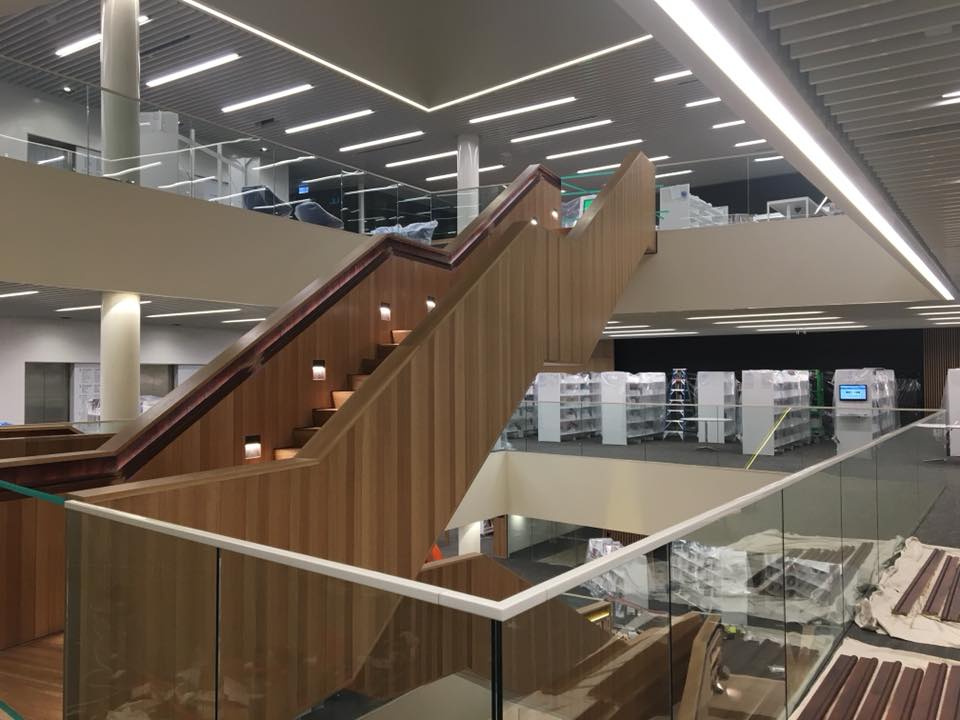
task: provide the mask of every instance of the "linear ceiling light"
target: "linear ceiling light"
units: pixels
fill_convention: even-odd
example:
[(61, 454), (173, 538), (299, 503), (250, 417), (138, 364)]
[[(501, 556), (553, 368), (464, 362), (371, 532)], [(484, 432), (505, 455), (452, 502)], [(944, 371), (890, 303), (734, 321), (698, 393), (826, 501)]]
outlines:
[[(620, 167), (622, 163), (616, 163), (614, 164), (606, 165), (589, 168), (585, 168), (577, 171), (577, 174), (582, 174), (616, 169)], [(649, 158), (647, 159), (651, 162), (657, 162), (669, 159), (670, 155), (663, 155)]]
[(344, 177), (360, 175), (366, 174), (362, 171), (358, 171), (345, 172), (308, 179), (301, 180), (296, 184), (312, 184), (333, 179), (340, 179)]
[[(785, 322), (797, 324), (798, 319), (793, 316), (789, 318), (771, 318), (752, 320), (733, 320), (717, 321), (712, 324), (717, 325), (739, 325), (746, 323), (761, 325), (771, 323), (778, 323)], [(812, 318), (802, 322), (822, 322), (838, 320), (844, 319), (839, 316), (827, 316), (823, 317)]]
[(754, 139), (752, 140), (744, 141), (735, 143), (734, 147), (744, 147), (756, 145), (764, 144), (768, 141), (765, 139)]
[(660, 156), (656, 156), (648, 158), (649, 161), (654, 163), (670, 159), (670, 155), (662, 155)]
[(754, 162), (767, 162), (780, 160), (784, 159), (782, 155), (774, 155), (776, 156), (771, 156), (756, 158), (755, 157)]
[(572, 96), (554, 100), (487, 115), (469, 120), (469, 124), (477, 124), (497, 119), (535, 111), (573, 102), (577, 99)]
[(243, 308), (229, 308), (227, 309), (222, 309), (206, 310), (179, 312), (158, 314), (148, 315), (147, 318), (162, 318), (188, 316), (224, 314), (228, 313), (241, 312)]
[(613, 149), (642, 143), (643, 139), (634, 139), (600, 146), (596, 146), (577, 150), (558, 153), (546, 156), (546, 159), (550, 160), (601, 151), (609, 149)]
[(262, 188), (257, 187), (251, 189), (240, 192), (212, 198), (207, 199), (210, 202), (212, 202), (230, 199), (247, 195), (255, 193), (262, 192)]
[(518, 78), (430, 107), (402, 95), (305, 50), (196, 0), (181, 0), (186, 4), (312, 61), (346, 76), (427, 113), (442, 109), (545, 75), (615, 52), (652, 39), (652, 35), (647, 34), (540, 70)]
[[(635, 329), (631, 329), (628, 325), (625, 329), (624, 327), (606, 330), (604, 334), (614, 335), (626, 333), (629, 334), (636, 334), (677, 332), (676, 328), (651, 328), (648, 326), (639, 326)], [(649, 328), (651, 329), (638, 329), (641, 328)]]
[(935, 325), (948, 326), (960, 325), (960, 320), (956, 320), (958, 321), (941, 321), (934, 323)]
[(285, 134), (293, 134), (331, 125), (370, 115), (375, 111), (368, 109), (362, 110), (328, 118), (285, 129)]
[(712, 129), (721, 129), (743, 125), (747, 122), (744, 120), (737, 120), (715, 124), (712, 127)]
[(836, 327), (824, 326), (797, 326), (779, 327), (761, 328), (755, 330), (758, 332), (764, 333), (771, 332), (813, 331), (836, 331), (860, 329), (869, 327), (864, 324), (849, 325)]
[(686, 170), (676, 171), (666, 173), (656, 174), (654, 178), (663, 178), (667, 177), (680, 176), (690, 174), (693, 172), (690, 168)]
[(722, 99), (718, 97), (713, 97), (695, 101), (687, 102), (684, 107), (691, 108), (698, 107), (716, 103), (722, 102)]
[[(455, 172), (428, 177), (427, 176), (426, 181), (430, 182), (453, 178), (457, 177), (457, 173)], [(479, 168), (478, 172), (481, 173), (501, 169), (505, 167), (503, 164), (496, 165)]]
[(510, 140), (511, 143), (519, 143), (543, 138), (592, 128), (607, 125), (613, 122), (610, 118), (567, 127), (516, 137)]
[(262, 104), (304, 92), (314, 88), (311, 84), (305, 83), (282, 90), (226, 106), (222, 108), (222, 112), (228, 113)]
[[(344, 196), (351, 195), (355, 195), (378, 191), (395, 189), (399, 186), (395, 184), (380, 186), (379, 187), (367, 188), (355, 190), (343, 193)], [(374, 218), (366, 218), (370, 220)]]
[(146, 86), (151, 88), (156, 87), (211, 69), (230, 63), (239, 59), (240, 55), (234, 52), (231, 52), (181, 69), (152, 79), (146, 82)]
[(29, 290), (27, 291), (19, 291), (1, 294), (0, 295), (0, 299), (33, 295), (40, 292), (36, 290)]
[(942, 305), (932, 305), (910, 306), (905, 309), (912, 310), (932, 310), (941, 309), (956, 308), (960, 308), (960, 304), (946, 304)]
[[(56, 310), (55, 312), (63, 312), (80, 311), (100, 309), (103, 307), (99, 304), (96, 305), (80, 306), (61, 308)], [(150, 300), (144, 300), (139, 303), (141, 305), (150, 304), (153, 302)]]
[(658, 83), (690, 76), (693, 74), (691, 70), (683, 70), (655, 77), (653, 82)]
[(960, 314), (950, 314), (936, 317), (930, 317), (926, 319), (930, 322), (934, 322), (934, 323), (946, 320), (960, 320)]
[(925, 312), (921, 312), (917, 315), (924, 316), (937, 316), (957, 314), (959, 311), (954, 310), (952, 311), (943, 311)]
[(37, 165), (44, 165), (53, 163), (65, 160), (65, 155), (59, 155), (57, 156), (37, 161)]
[(110, 178), (120, 177), (134, 172), (162, 165), (162, 160), (138, 166), (117, 171), (109, 173), (102, 173), (102, 177), (112, 177)]
[(631, 334), (619, 336), (614, 336), (615, 339), (648, 338), (671, 337), (695, 335), (699, 335), (699, 331), (683, 331), (679, 332), (658, 332), (646, 334)]
[[(87, 48), (91, 47), (100, 43), (102, 39), (101, 33), (96, 33), (91, 35), (77, 40), (56, 50), (55, 54), (60, 57), (65, 57)], [(142, 26), (150, 22), (150, 17), (141, 14), (138, 18), (138, 24)]]
[(190, 180), (186, 180), (164, 185), (158, 186), (158, 189), (170, 189), (183, 186), (216, 180), (216, 176), (208, 176)]
[(248, 318), (246, 319), (237, 319), (223, 320), (221, 324), (229, 324), (252, 323), (261, 322), (267, 319), (265, 318)]
[(737, 325), (737, 329), (755, 329), (759, 330), (766, 329), (778, 329), (784, 327), (802, 327), (806, 328), (821, 327), (832, 327), (856, 325), (860, 324), (855, 321), (839, 321), (827, 322), (799, 321), (795, 320), (793, 325), (752, 324), (742, 325)]
[(657, 4), (676, 24), (753, 103), (840, 191), (864, 216), (889, 243), (947, 300), (953, 300), (954, 296), (944, 283), (865, 195), (770, 89), (730, 43), (709, 20), (692, 0), (654, 0)]
[(769, 317), (791, 316), (814, 315), (819, 315), (824, 314), (824, 310), (813, 310), (809, 311), (792, 311), (765, 313), (738, 314), (714, 316), (704, 316), (688, 317), (687, 320), (720, 320), (746, 318)]
[(449, 151), (398, 161), (391, 162), (386, 164), (385, 167), (388, 168), (396, 167), (425, 162), (443, 158), (456, 156), (458, 153), (457, 149)]
[(960, 91), (954, 91), (946, 93), (945, 93), (941, 96), (944, 98), (949, 98), (956, 97), (960, 96)]
[(372, 147), (389, 144), (400, 141), (417, 137), (424, 135), (424, 131), (419, 130), (409, 132), (393, 136), (364, 142), (339, 148), (339, 152), (345, 152)]
[(605, 330), (607, 332), (614, 332), (628, 330), (634, 330), (647, 329), (652, 327), (646, 324), (636, 325), (622, 325), (618, 323), (616, 326), (610, 327), (606, 327)]
[(302, 161), (316, 159), (316, 156), (310, 155), (300, 156), (295, 158), (287, 159), (264, 165), (257, 166), (250, 169), (253, 171), (259, 171), (295, 163), (302, 162)]
[(952, 98), (940, 101), (933, 103), (931, 107), (935, 107), (948, 106), (958, 104), (960, 104), (960, 97), (952, 97)]

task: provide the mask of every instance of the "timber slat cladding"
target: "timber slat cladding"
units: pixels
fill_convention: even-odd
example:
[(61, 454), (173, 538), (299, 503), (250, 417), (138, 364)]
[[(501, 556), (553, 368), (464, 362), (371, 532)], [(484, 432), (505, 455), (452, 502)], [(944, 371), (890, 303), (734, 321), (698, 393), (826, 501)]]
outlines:
[(942, 620), (953, 622), (960, 622), (960, 560), (958, 560), (952, 583), (940, 616)]
[(940, 720), (960, 720), (960, 666), (952, 666), (949, 671), (942, 704), (942, 709)]
[(860, 658), (856, 663), (853, 670), (848, 677), (831, 711), (828, 716), (828, 720), (847, 720), (852, 717), (865, 695), (878, 664), (878, 660), (874, 658)]
[(841, 655), (833, 664), (811, 700), (804, 709), (798, 720), (824, 720), (827, 712), (834, 702), (841, 691), (846, 681), (856, 664), (857, 660), (853, 655)]
[(902, 672), (891, 702), (888, 718), (906, 719), (910, 717), (915, 705), (923, 675), (923, 671), (915, 668), (905, 668)]
[(924, 615), (940, 617), (947, 605), (953, 591), (957, 577), (957, 572), (960, 561), (956, 556), (948, 556), (933, 588), (930, 593), (922, 611)]
[(881, 720), (887, 708), (889, 701), (892, 696), (902, 666), (900, 662), (887, 661), (881, 664), (857, 714), (855, 720)]
[(938, 567), (945, 554), (943, 550), (935, 549), (929, 556), (900, 599), (893, 608), (893, 614), (905, 615), (909, 613), (931, 582)]
[(947, 673), (947, 665), (942, 663), (928, 665), (919, 688), (916, 703), (909, 720), (936, 720), (939, 712), (940, 704)]

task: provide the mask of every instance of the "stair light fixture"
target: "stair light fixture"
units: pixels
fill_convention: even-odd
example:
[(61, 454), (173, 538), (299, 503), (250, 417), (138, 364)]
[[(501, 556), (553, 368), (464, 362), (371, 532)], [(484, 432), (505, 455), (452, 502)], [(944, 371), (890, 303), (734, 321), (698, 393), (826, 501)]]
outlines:
[(382, 321), (389, 322), (392, 316), (390, 304), (388, 303), (382, 302), (379, 307), (380, 318)]
[(228, 113), (273, 101), (287, 97), (307, 91), (313, 88), (313, 84), (305, 83), (282, 90), (236, 103), (228, 105), (222, 108), (222, 113)]
[(571, 96), (531, 105), (491, 114), (469, 120), (469, 124), (476, 124), (502, 118), (562, 105), (576, 101), (575, 97)]
[(510, 143), (520, 143), (557, 135), (589, 129), (613, 123), (612, 119), (605, 119), (603, 120), (593, 121), (576, 125), (511, 138)]
[(432, 296), (427, 296), (426, 301), (426, 307), (428, 312), (432, 311), (436, 306), (436, 299)]
[(693, 0), (654, 0), (663, 12), (674, 21), (680, 31), (687, 35), (732, 83), (778, 128), (794, 147), (808, 159), (894, 248), (945, 300), (954, 300), (954, 295), (938, 275), (881, 212), (818, 142), (802, 123), (783, 103)]
[(659, 83), (690, 76), (694, 73), (690, 70), (679, 71), (670, 73), (655, 77), (653, 82)]
[(146, 82), (146, 86), (152, 88), (159, 86), (233, 62), (240, 59), (240, 55), (235, 52), (231, 52), (172, 72), (152, 79)]
[(589, 147), (576, 150), (557, 153), (546, 156), (546, 159), (551, 160), (584, 154), (623, 147), (643, 143), (643, 139), (634, 139), (605, 145)]
[(559, 213), (556, 209), (552, 209), (554, 210), (551, 210), (551, 217), (556, 220), (560, 219), (559, 218)]
[(361, 149), (383, 145), (391, 144), (400, 141), (419, 137), (425, 134), (421, 129), (384, 138), (377, 139), (346, 146), (339, 148), (339, 152), (348, 152)]
[(355, 119), (373, 114), (374, 111), (369, 109), (362, 110), (331, 117), (292, 127), (285, 129), (285, 134), (294, 134)]
[[(102, 36), (99, 32), (74, 41), (54, 51), (58, 57), (65, 57), (98, 44), (102, 41)], [(140, 27), (150, 22), (150, 18), (145, 15), (140, 15), (137, 20)]]
[(535, 226), (539, 225), (539, 221), (536, 217), (532, 217), (530, 220), (530, 224), (534, 226)]
[(44, 165), (64, 161), (67, 157), (63, 154), (37, 161), (37, 165)]
[(313, 361), (312, 368), (312, 379), (315, 381), (326, 381), (326, 369), (324, 360), (318, 359)]
[(260, 435), (246, 435), (244, 439), (243, 449), (244, 453), (244, 460), (255, 460), (261, 458), (262, 454), (262, 447)]

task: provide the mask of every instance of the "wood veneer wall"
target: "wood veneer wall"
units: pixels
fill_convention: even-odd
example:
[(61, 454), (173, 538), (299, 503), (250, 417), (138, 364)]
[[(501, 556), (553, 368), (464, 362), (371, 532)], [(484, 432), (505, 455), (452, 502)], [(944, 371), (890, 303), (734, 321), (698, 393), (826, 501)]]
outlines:
[(924, 408), (937, 408), (942, 406), (944, 386), (948, 369), (960, 367), (960, 328), (923, 329), (923, 376)]
[(112, 434), (52, 434), (48, 435), (36, 434), (30, 434), (22, 437), (6, 437), (0, 436), (0, 459), (27, 457), (92, 450), (99, 448), (105, 442), (112, 437)]

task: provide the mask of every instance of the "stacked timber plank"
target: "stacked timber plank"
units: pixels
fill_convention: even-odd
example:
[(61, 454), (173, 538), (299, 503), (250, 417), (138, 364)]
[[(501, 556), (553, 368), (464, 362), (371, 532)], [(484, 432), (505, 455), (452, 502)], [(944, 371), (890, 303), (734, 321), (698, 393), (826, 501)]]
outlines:
[(946, 553), (941, 549), (934, 549), (930, 554), (892, 610), (893, 614), (908, 615), (913, 612), (921, 598), (926, 594), (926, 600), (921, 609), (923, 615), (949, 622), (960, 622), (960, 557)]

